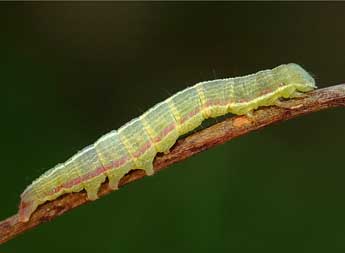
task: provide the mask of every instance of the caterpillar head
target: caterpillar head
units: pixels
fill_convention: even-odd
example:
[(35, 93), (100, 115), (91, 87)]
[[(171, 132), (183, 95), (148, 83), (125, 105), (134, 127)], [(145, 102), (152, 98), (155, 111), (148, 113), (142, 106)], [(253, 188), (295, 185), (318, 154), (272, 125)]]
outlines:
[(313, 77), (299, 65), (294, 63), (291, 63), (287, 64), (281, 65), (273, 69), (272, 70), (279, 82), (292, 85), (299, 91), (303, 92), (307, 92), (312, 90), (316, 88), (315, 81)]
[(303, 92), (307, 92), (315, 89), (318, 87), (315, 85), (315, 81), (313, 77), (305, 70), (299, 65), (294, 63), (291, 63), (286, 65), (290, 72), (289, 76), (290, 80), (290, 82), (294, 84), (297, 90)]
[(291, 63), (287, 66), (291, 69), (292, 77), (293, 81), (296, 83), (296, 87), (298, 91), (305, 92), (310, 91), (317, 88), (316, 84), (315, 86), (315, 81), (313, 77), (305, 70), (299, 65), (294, 63)]

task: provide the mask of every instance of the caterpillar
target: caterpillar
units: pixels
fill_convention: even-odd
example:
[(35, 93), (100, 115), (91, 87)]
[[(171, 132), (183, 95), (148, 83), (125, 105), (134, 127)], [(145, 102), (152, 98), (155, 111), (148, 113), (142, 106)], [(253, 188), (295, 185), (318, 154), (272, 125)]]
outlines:
[(19, 221), (27, 222), (38, 206), (47, 201), (53, 200), (66, 193), (77, 192), (86, 189), (88, 200), (95, 200), (101, 184), (108, 178), (110, 188), (114, 190), (118, 189), (118, 183), (125, 174), (134, 169), (143, 169), (147, 175), (153, 175), (153, 161), (156, 154), (160, 152), (168, 152), (180, 136), (189, 132), (197, 127), (207, 118), (216, 117), (230, 113), (240, 115), (247, 114), (261, 106), (268, 106), (276, 104), (280, 98), (290, 98), (301, 92), (307, 92), (316, 88), (314, 79), (300, 66), (294, 63), (288, 63), (271, 69), (240, 77), (213, 80), (198, 83), (179, 92), (162, 102), (157, 104), (139, 117), (132, 120), (121, 127), (102, 136), (93, 144), (84, 148), (65, 162), (59, 164), (47, 171), (28, 186), (21, 195), (21, 200), (19, 206)]

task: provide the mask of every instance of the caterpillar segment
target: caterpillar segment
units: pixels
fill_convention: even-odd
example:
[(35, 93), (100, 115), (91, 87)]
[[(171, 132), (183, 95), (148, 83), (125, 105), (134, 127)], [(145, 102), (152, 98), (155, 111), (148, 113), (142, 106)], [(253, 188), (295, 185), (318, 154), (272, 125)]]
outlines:
[(179, 136), (185, 134), (199, 126), (204, 119), (202, 113), (202, 106), (200, 103), (200, 99), (197, 91), (195, 87), (189, 87), (183, 91), (179, 92), (171, 97), (169, 103), (173, 104), (176, 110), (177, 115), (174, 117), (178, 119), (177, 129)]
[(85, 189), (87, 193), (88, 200), (94, 200), (98, 198), (97, 194), (100, 186), (106, 179), (105, 168), (98, 156), (93, 144), (81, 151), (82, 154), (74, 161), (75, 165), (78, 169), (80, 174), (77, 180), (81, 182), (81, 186), (78, 186)]
[(135, 166), (136, 167), (132, 169), (141, 169), (145, 171), (147, 175), (154, 175), (153, 166), (153, 159), (156, 154), (156, 150), (154, 144), (151, 140), (149, 135), (146, 132), (140, 118), (136, 118), (120, 128), (118, 132), (120, 140), (128, 151), (134, 162)]
[(171, 107), (169, 107), (169, 100), (167, 100), (158, 104), (151, 109), (144, 113), (140, 118), (144, 128), (150, 137), (153, 143), (157, 153), (160, 152), (167, 153), (174, 144), (179, 136), (177, 129), (178, 122), (176, 120), (172, 111)]
[(98, 139), (94, 145), (96, 151), (100, 160), (104, 166), (105, 170), (105, 174), (108, 178), (109, 182), (109, 187), (114, 190), (118, 189), (118, 184), (123, 175), (127, 174), (131, 169), (135, 168), (134, 160), (133, 160), (128, 151), (119, 138), (118, 131), (114, 130), (109, 133), (105, 135)]
[(227, 113), (227, 102), (224, 95), (224, 88), (225, 84), (223, 79), (218, 80), (210, 81), (198, 83), (195, 87), (197, 91), (199, 98), (200, 102), (200, 106), (202, 109), (202, 114), (204, 119), (217, 117), (223, 115)]

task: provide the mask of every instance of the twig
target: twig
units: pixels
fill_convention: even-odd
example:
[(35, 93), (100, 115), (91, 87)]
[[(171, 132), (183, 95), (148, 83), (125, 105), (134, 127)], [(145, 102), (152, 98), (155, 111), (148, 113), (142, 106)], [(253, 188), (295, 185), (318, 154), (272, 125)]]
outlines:
[[(307, 94), (301, 98), (282, 101), (280, 107), (266, 107), (255, 111), (252, 117), (240, 116), (231, 117), (223, 121), (180, 140), (174, 146), (169, 154), (161, 155), (157, 155), (154, 162), (154, 171), (159, 171), (174, 163), (181, 161), (193, 155), (217, 145), (224, 143), (234, 138), (248, 133), (274, 123), (290, 119), (295, 117), (333, 107), (345, 106), (345, 84), (342, 84), (322, 89), (316, 90)], [(48, 202), (42, 205), (35, 211), (30, 220), (26, 223), (20, 223), (15, 215), (1, 222), (0, 223), (0, 244), (5, 242), (26, 231), (42, 223), (53, 219), (72, 209), (88, 202), (85, 191), (77, 193), (71, 193), (64, 195), (53, 201)], [(120, 181), (120, 187), (144, 177), (145, 173), (140, 170), (133, 170)], [(99, 196), (101, 197), (111, 192), (108, 186), (108, 181), (101, 185)]]

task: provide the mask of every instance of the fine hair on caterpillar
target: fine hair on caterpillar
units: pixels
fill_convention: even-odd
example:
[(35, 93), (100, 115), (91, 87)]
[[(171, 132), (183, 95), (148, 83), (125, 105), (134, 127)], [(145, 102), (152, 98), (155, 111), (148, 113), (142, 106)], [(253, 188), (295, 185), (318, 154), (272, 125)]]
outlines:
[(115, 190), (121, 178), (131, 170), (140, 169), (145, 171), (147, 175), (153, 175), (153, 160), (157, 153), (167, 153), (179, 137), (199, 127), (205, 119), (218, 117), (230, 113), (241, 115), (250, 113), (261, 106), (275, 105), (280, 98), (290, 98), (301, 92), (307, 92), (316, 88), (314, 78), (300, 66), (294, 63), (280, 65), (272, 69), (260, 71), (254, 74), (238, 77), (212, 80), (198, 83), (179, 92), (154, 106), (138, 117), (127, 123), (118, 129), (104, 135), (95, 142), (80, 151), (65, 162), (57, 165), (44, 173), (30, 184), (21, 195), (21, 200), (19, 208), (19, 220), (25, 222), (29, 220), (31, 215), (39, 205), (47, 201), (53, 200), (66, 193), (77, 192), (85, 189), (89, 200), (96, 200), (100, 185), (107, 179), (109, 180), (109, 187)]

